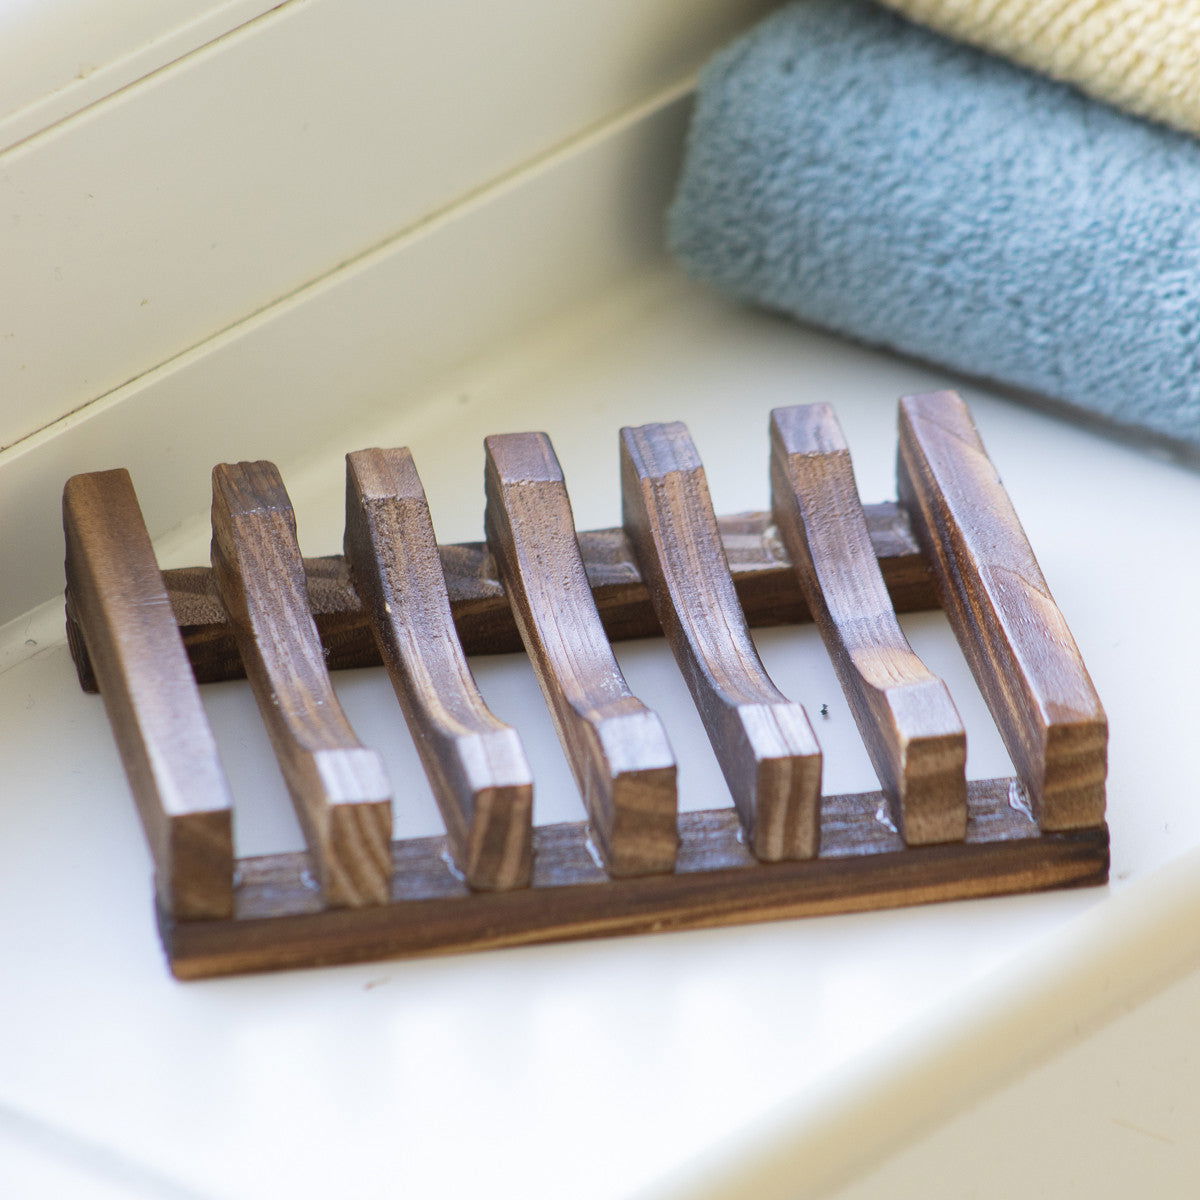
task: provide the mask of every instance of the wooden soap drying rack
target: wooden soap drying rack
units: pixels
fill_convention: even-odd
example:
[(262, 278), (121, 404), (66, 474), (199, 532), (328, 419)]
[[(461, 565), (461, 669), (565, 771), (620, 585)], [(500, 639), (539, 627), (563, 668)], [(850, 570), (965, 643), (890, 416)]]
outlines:
[[(345, 556), (302, 560), (287, 492), (271, 463), (225, 464), (214, 469), (212, 567), (160, 572), (127, 471), (75, 475), (65, 486), (68, 636), (84, 689), (101, 691), (154, 857), (160, 930), (173, 972), (181, 978), (620, 933), (678, 929), (1105, 882), (1109, 863), (1104, 810), (1107, 721), (1081, 658), (962, 400), (946, 391), (900, 401), (899, 502), (862, 507), (839, 424), (826, 405), (776, 410), (771, 421), (772, 512), (715, 517), (701, 464), (682, 424), (648, 425), (620, 433), (624, 528), (577, 534), (561, 470), (544, 434), (505, 434), (486, 439), (486, 543), (437, 546), (421, 483), (407, 450), (366, 450), (349, 455)], [(230, 796), (195, 683), (247, 676), (255, 693), (304, 831), (308, 852), (235, 859)], [(804, 710), (781, 695), (766, 675), (746, 628), (809, 620), (818, 624), (881, 781), (881, 792), (821, 797), (821, 752)], [(532, 827), (533, 782), (517, 735), (484, 707), (465, 656), (521, 648), (529, 653), (584, 800), (588, 822)], [(678, 814), (673, 753), (659, 720), (628, 691), (609, 641), (664, 634), (694, 697), (734, 800), (733, 809)], [(447, 836), (392, 841), (391, 793), (378, 755), (358, 743), (335, 697), (328, 670), (382, 663), (390, 675), (446, 824)], [(909, 648), (894, 614), (944, 607), (1016, 767), (1016, 778), (966, 782), (964, 729), (946, 689)]]

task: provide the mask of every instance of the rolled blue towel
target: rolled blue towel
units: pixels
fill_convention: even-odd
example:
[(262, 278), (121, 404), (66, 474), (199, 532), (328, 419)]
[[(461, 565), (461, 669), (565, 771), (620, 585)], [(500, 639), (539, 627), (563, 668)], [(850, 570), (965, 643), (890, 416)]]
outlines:
[(1124, 426), (1136, 426), (1200, 450), (1200, 141), (1124, 115), (1063, 86), (946, 39), (859, 0), (803, 0), (776, 13), (715, 59), (703, 74), (681, 182), (668, 222), (671, 247), (690, 272), (734, 295), (860, 339), (1067, 402)]

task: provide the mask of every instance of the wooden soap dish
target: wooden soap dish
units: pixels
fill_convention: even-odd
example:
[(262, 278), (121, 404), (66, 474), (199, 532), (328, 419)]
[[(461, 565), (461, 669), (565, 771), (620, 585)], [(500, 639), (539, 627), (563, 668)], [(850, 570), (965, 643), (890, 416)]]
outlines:
[[(683, 425), (649, 425), (620, 432), (624, 527), (577, 535), (561, 470), (544, 434), (509, 434), (486, 439), (486, 543), (437, 546), (423, 490), (408, 450), (366, 450), (349, 455), (345, 556), (302, 560), (291, 506), (276, 467), (266, 462), (219, 466), (213, 471), (212, 566), (160, 572), (128, 474), (122, 470), (75, 475), (64, 489), (68, 637), (84, 688), (102, 693), (154, 859), (160, 929), (173, 972), (182, 978), (590, 936), (715, 925), (1105, 882), (1109, 865), (1105, 808), (1107, 722), (1087, 672), (963, 402), (948, 391), (900, 401), (899, 504), (860, 505), (848, 452), (832, 410), (823, 405), (776, 410), (771, 423), (772, 513), (715, 517), (701, 463)], [(230, 795), (195, 683), (248, 677), (304, 830), (308, 852), (235, 859)], [(821, 796), (821, 751), (804, 710), (774, 688), (746, 628), (813, 619), (820, 629), (882, 784), (879, 793)], [(517, 734), (486, 709), (465, 656), (523, 648), (529, 653), (584, 801), (587, 822), (533, 827), (533, 781)], [(329, 670), (382, 663), (389, 673), (446, 824), (446, 836), (393, 841), (390, 786), (378, 756), (356, 740), (330, 683)], [(693, 695), (735, 803), (731, 809), (678, 814), (675, 758), (660, 720), (630, 693), (609, 642), (664, 634)], [(1017, 778), (967, 783), (965, 733), (948, 691), (908, 647), (895, 613), (943, 606), (1017, 768)]]

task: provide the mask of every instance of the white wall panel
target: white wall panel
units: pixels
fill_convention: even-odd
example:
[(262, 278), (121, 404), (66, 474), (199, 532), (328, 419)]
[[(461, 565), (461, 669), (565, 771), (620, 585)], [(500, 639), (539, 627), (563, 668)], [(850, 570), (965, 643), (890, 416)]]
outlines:
[[(563, 3), (558, 0), (510, 0), (498, 5), (456, 0), (380, 4), (375, 0), (295, 0), (0, 156), (0, 447), (12, 443), (221, 331), (468, 194), (676, 81), (764, 7), (762, 0), (613, 0)], [(541, 252), (535, 237), (524, 252)]]
[(0, 149), (4, 149), (171, 62), (276, 6), (283, 0), (109, 0), (0, 0)]

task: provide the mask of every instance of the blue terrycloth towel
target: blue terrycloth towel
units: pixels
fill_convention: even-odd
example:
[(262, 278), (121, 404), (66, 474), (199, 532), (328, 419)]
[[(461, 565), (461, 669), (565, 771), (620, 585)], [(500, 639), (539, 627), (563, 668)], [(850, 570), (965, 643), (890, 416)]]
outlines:
[(682, 179), (668, 222), (672, 247), (689, 271), (733, 294), (860, 339), (1069, 402), (1103, 417), (1200, 448), (1200, 141), (1116, 112), (1069, 89), (929, 32), (867, 3), (807, 0), (779, 11), (714, 60), (703, 76)]

